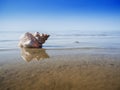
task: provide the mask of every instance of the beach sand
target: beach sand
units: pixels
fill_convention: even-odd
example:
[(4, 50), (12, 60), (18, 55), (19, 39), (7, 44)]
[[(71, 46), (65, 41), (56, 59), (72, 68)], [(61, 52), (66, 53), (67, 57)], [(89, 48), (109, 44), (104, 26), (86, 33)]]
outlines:
[(120, 53), (113, 50), (95, 49), (91, 49), (88, 48), (84, 49), (66, 49), (56, 50), (52, 49), (48, 50), (42, 49), (30, 49), (10, 50), (4, 50), (0, 51), (0, 90), (120, 90)]

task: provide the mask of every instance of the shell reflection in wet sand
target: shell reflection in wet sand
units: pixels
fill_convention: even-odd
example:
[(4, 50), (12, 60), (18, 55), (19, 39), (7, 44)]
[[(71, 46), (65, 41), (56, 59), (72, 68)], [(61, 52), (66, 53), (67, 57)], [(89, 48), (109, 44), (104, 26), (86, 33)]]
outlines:
[(21, 56), (25, 61), (29, 62), (33, 60), (39, 60), (37, 61), (42, 60), (48, 58), (49, 58), (49, 56), (46, 52), (45, 49), (41, 49), (27, 48), (21, 48)]

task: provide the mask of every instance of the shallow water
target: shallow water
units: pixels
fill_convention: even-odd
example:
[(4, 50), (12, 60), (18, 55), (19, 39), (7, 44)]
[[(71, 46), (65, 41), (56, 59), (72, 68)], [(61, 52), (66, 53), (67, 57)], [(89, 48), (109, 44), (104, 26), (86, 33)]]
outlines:
[[(115, 32), (113, 33), (108, 32), (106, 33), (101, 32), (97, 33), (99, 32), (94, 33), (92, 32), (83, 33), (77, 30), (73, 30), (69, 32), (67, 32), (65, 31), (53, 33), (51, 32), (42, 32), (43, 33), (51, 34), (50, 35), (50, 37), (43, 46), (43, 48), (50, 49), (55, 49), (62, 48), (60, 49), (71, 48), (111, 48), (109, 49), (114, 48), (112, 49), (116, 48), (120, 48), (120, 42), (118, 42), (120, 38), (120, 33)], [(18, 45), (19, 37), (24, 33), (28, 31), (26, 31), (0, 31), (0, 50), (3, 49), (14, 49), (18, 48), (17, 43)], [(40, 34), (41, 32), (41, 30), (40, 32), (39, 30)], [(29, 31), (32, 32), (34, 31)]]
[(72, 33), (72, 34), (52, 34), (51, 35), (47, 42), (43, 45), (43, 49), (32, 49), (18, 48), (17, 44), (18, 42), (18, 37), (24, 32), (22, 31), (20, 32), (12, 32), (8, 33), (4, 32), (0, 33), (0, 37), (6, 37), (4, 38), (0, 38), (0, 90), (120, 90), (120, 42), (118, 42), (120, 37), (119, 35), (92, 34), (81, 34), (77, 33), (77, 34)]
[(81, 90), (79, 89), (86, 90), (119, 90), (120, 88), (120, 53), (117, 52), (115, 53), (103, 50), (79, 49), (54, 50), (36, 49), (25, 49), (23, 48), (19, 50), (10, 50), (2, 52), (0, 52), (0, 90)]

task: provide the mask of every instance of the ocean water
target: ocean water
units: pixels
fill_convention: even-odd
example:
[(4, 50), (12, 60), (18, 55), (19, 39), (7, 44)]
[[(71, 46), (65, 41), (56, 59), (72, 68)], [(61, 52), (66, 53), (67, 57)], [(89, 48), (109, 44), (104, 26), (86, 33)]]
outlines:
[[(108, 32), (104, 32), (84, 33), (79, 31), (75, 31), (75, 30), (67, 32), (67, 31), (54, 32), (46, 31), (37, 31), (39, 32), (46, 33), (51, 35), (50, 37), (43, 46), (43, 49), (36, 49), (20, 48), (18, 47), (19, 37), (24, 33), (28, 31), (0, 31), (0, 90), (81, 90), (79, 89), (86, 90), (120, 90), (120, 41), (119, 43), (120, 38), (120, 34), (117, 32), (112, 33)], [(32, 32), (36, 32), (34, 31), (29, 31)]]
[[(64, 31), (58, 31), (60, 32), (55, 31), (57, 32), (45, 31), (46, 32), (38, 30), (38, 32), (42, 33), (46, 33), (51, 35), (50, 36), (49, 38), (43, 46), (43, 48), (48, 49), (69, 49), (67, 48), (71, 49), (75, 48), (86, 49), (116, 49), (116, 50), (120, 49), (120, 33), (118, 32), (113, 32), (115, 31), (111, 32), (84, 32), (84, 33), (78, 30)], [(19, 31), (18, 30), (14, 31), (9, 31), (11, 30), (2, 31), (1, 29), (0, 34), (0, 50), (16, 49), (20, 48), (18, 46), (19, 38), (23, 33), (28, 32), (27, 30), (23, 30)], [(28, 31), (31, 32), (36, 32), (34, 31)]]

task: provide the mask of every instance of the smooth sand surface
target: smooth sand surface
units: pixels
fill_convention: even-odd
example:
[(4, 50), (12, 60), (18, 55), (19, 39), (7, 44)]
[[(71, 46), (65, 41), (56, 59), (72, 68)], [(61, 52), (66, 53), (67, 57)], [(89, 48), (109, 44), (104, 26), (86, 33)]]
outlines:
[(88, 50), (90, 49), (83, 50), (79, 49), (59, 50), (50, 50), (38, 49), (40, 50), (34, 49), (21, 49), (20, 51), (18, 50), (14, 50), (4, 51), (0, 52), (0, 90), (120, 90), (120, 53), (105, 51), (104, 49), (102, 50)]

